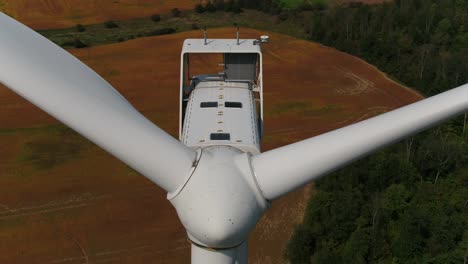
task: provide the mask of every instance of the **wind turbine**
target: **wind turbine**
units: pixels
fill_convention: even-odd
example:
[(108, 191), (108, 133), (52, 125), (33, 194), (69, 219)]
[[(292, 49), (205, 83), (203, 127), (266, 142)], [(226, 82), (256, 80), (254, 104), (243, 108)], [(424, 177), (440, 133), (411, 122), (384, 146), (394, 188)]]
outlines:
[[(188, 123), (192, 107), (196, 113), (203, 113), (196, 100), (208, 95), (194, 95), (211, 87), (226, 92), (223, 96), (219, 95), (217, 99), (224, 100), (228, 89), (244, 89), (242, 94), (261, 93), (261, 86), (247, 82), (226, 80), (226, 73), (216, 76), (199, 76), (191, 81), (194, 86), (185, 86), (181, 78), (181, 110), (185, 112), (181, 134), (183, 144), (153, 124), (133, 108), (129, 102), (93, 71), (74, 57), (42, 36), (6, 15), (0, 14), (0, 82), (127, 164), (168, 192), (168, 198), (175, 208), (192, 244), (192, 263), (221, 264), (233, 263), (242, 264), (247, 263), (247, 240), (250, 233), (271, 202), (305, 184), (342, 167), (384, 146), (467, 111), (468, 107), (468, 84), (376, 117), (302, 141), (262, 153), (255, 149), (261, 136), (261, 126), (262, 114), (258, 119), (255, 99), (252, 95), (243, 101), (245, 110), (251, 114), (252, 127), (258, 127), (247, 138), (253, 135), (249, 144), (232, 140), (223, 133), (215, 133), (207, 140), (191, 141), (194, 129), (205, 124)], [(210, 41), (204, 40), (191, 40), (183, 44), (209, 50), (220, 46), (208, 48)], [(246, 41), (233, 40), (228, 49), (235, 50), (235, 45), (242, 46)], [(218, 115), (229, 116), (227, 107), (223, 112), (215, 108)], [(228, 74), (245, 74), (242, 69), (238, 68)], [(257, 77), (261, 77), (261, 69), (256, 68)], [(184, 75), (187, 67), (181, 66)]]

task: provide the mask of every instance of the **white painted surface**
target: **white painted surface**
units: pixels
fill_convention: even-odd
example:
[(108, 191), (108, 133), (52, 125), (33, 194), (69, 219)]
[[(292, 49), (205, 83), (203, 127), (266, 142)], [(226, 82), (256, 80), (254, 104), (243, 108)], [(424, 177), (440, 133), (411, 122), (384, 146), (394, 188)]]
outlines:
[[(211, 81), (207, 82), (200, 82), (192, 92), (186, 109), (186, 113), (183, 130), (182, 142), (188, 146), (196, 148), (217, 145), (226, 145), (235, 147), (247, 152), (256, 154), (260, 152), (260, 147), (258, 127), (255, 103), (249, 83), (216, 81)], [(210, 140), (210, 133), (226, 133), (230, 134), (230, 140)], [(238, 102), (242, 104), (242, 108), (236, 108), (226, 107), (226, 102)], [(200, 107), (202, 102), (216, 102), (219, 106), (204, 108)]]
[(180, 59), (180, 82), (179, 122), (179, 138), (182, 142), (183, 138), (182, 134), (184, 124), (182, 124), (183, 116), (182, 117), (183, 107), (182, 99), (184, 92), (184, 86), (186, 81), (184, 76), (186, 73), (184, 69), (186, 55), (192, 53), (217, 53), (221, 54), (228, 53), (254, 53), (258, 54), (258, 60), (259, 70), (258, 68), (255, 91), (259, 93), (260, 105), (259, 113), (256, 113), (260, 120), (260, 126), (259, 136), (262, 137), (263, 133), (263, 119), (264, 115), (263, 110), (263, 59), (261, 45), (254, 45), (254, 39), (240, 39), (238, 46), (236, 39), (207, 39), (207, 45), (204, 44), (204, 39), (187, 39), (184, 41)]
[(186, 230), (191, 241), (203, 246), (213, 248), (228, 248), (237, 246), (245, 241), (257, 222), (269, 205), (261, 194), (250, 167), (249, 155), (237, 149), (224, 146), (214, 146), (203, 149), (201, 158), (195, 171), (179, 193), (169, 193), (168, 197), (175, 208), (180, 219)]
[(197, 246), (192, 244), (191, 249), (191, 263), (194, 264), (249, 264), (247, 259), (248, 255), (247, 246), (247, 242), (245, 242), (238, 247), (233, 248), (229, 249), (219, 250), (214, 250), (197, 247)]
[(204, 44), (204, 39), (186, 39), (183, 44), (182, 54), (187, 53), (261, 53), (261, 46), (253, 44), (255, 39), (239, 39), (239, 46), (236, 39), (207, 39), (207, 45)]
[(460, 87), (364, 121), (315, 137), (266, 152), (252, 158), (253, 168), (261, 189), (266, 199), (273, 200), (307, 183), (336, 170), (362, 157), (371, 153), (379, 148), (430, 127), (464, 112), (468, 111), (468, 84)]
[(152, 123), (132, 107), (130, 103), (126, 100), (103, 79), (92, 70), (70, 54), (37, 33), (0, 12), (0, 82), (12, 90), (101, 147), (139, 172), (167, 191), (173, 191), (184, 181), (188, 174), (196, 155), (195, 151), (185, 146)]
[(248, 264), (248, 241), (245, 241), (244, 243), (237, 248), (237, 255), (236, 259), (235, 264)]

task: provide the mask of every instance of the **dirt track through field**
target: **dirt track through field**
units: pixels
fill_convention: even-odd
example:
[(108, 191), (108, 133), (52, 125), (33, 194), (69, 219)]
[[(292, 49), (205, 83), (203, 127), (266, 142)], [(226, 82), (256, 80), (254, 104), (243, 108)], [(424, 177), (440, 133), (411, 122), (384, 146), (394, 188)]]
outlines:
[[(4, 87), (0, 88), (0, 263), (188, 263), (190, 258), (190, 246), (186, 240), (184, 231), (163, 191), (114, 158), (83, 140), (66, 134), (51, 132), (58, 122)], [(320, 45), (278, 34), (242, 28), (240, 37), (253, 38), (266, 33), (271, 36), (271, 43), (264, 46), (265, 134), (263, 148), (266, 150), (317, 135), (419, 100), (420, 95), (390, 80), (372, 66), (354, 57)], [(99, 73), (126, 97), (138, 110), (172, 135), (176, 135), (178, 130), (178, 97), (180, 49), (183, 39), (202, 36), (200, 31), (135, 40), (111, 45), (70, 51)], [(309, 186), (290, 194), (275, 202), (259, 223), (249, 240), (251, 263), (283, 263), (282, 253), (295, 225), (301, 221), (307, 201), (314, 189)], [(39, 142), (59, 145), (65, 140), (82, 146), (78, 152), (50, 167), (39, 167), (41, 161), (64, 153), (46, 152), (28, 161), (28, 144)], [(212, 29), (209, 37), (230, 38), (235, 36), (233, 29)], [(218, 62), (214, 59), (197, 63), (200, 69), (210, 69), (205, 64)]]

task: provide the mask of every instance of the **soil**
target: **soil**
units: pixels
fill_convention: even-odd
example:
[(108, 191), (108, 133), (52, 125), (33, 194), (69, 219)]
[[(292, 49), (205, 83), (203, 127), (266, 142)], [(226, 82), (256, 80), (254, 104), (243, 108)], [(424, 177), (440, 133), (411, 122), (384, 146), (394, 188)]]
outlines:
[(0, 9), (32, 28), (37, 29), (49, 29), (70, 27), (79, 24), (91, 24), (104, 22), (110, 20), (120, 20), (148, 16), (167, 13), (174, 8), (183, 9), (193, 9), (197, 1), (193, 0), (179, 0), (175, 1), (161, 0), (59, 0), (2, 0), (0, 3)]
[[(0, 263), (190, 263), (190, 246), (186, 239), (185, 232), (163, 191), (128, 167), (84, 139), (65, 129), (52, 118), (4, 87), (0, 87)], [(240, 33), (242, 38), (254, 38), (264, 34), (270, 35), (271, 42), (263, 46), (264, 76), (265, 131), (262, 150), (267, 150), (330, 131), (422, 99), (421, 95), (393, 81), (374, 67), (357, 58), (328, 47), (279, 34), (242, 28)], [(178, 134), (179, 59), (183, 39), (201, 37), (198, 31), (155, 37), (143, 38), (122, 43), (69, 51), (104, 77), (144, 115), (174, 136)], [(283, 252), (295, 226), (301, 222), (308, 199), (313, 193), (313, 186), (309, 185), (277, 200), (257, 225), (249, 240), (250, 263), (284, 263)], [(211, 29), (208, 36), (216, 38), (231, 38), (236, 35), (232, 28)], [(199, 64), (199, 68), (214, 61), (209, 59)]]

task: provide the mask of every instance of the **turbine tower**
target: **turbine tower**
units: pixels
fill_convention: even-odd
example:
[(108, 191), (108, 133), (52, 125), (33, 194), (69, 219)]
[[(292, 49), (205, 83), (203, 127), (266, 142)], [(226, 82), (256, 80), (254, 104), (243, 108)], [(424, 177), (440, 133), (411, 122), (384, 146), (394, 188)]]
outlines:
[[(468, 84), (401, 108), (343, 128), (292, 144), (262, 153), (260, 147), (262, 128), (262, 79), (260, 43), (269, 41), (265, 35), (261, 40), (185, 40), (182, 54), (181, 79), (181, 121), (180, 142), (169, 135), (144, 117), (108, 83), (80, 61), (42, 36), (6, 15), (0, 14), (0, 82), (130, 166), (166, 191), (168, 199), (174, 206), (192, 244), (192, 264), (247, 264), (247, 240), (250, 233), (271, 202), (305, 184), (340, 168), (384, 146), (467, 111), (468, 107)], [(209, 52), (214, 50), (224, 54), (224, 72), (213, 75), (190, 76), (187, 62), (192, 52)], [(230, 97), (239, 101), (230, 102)]]

